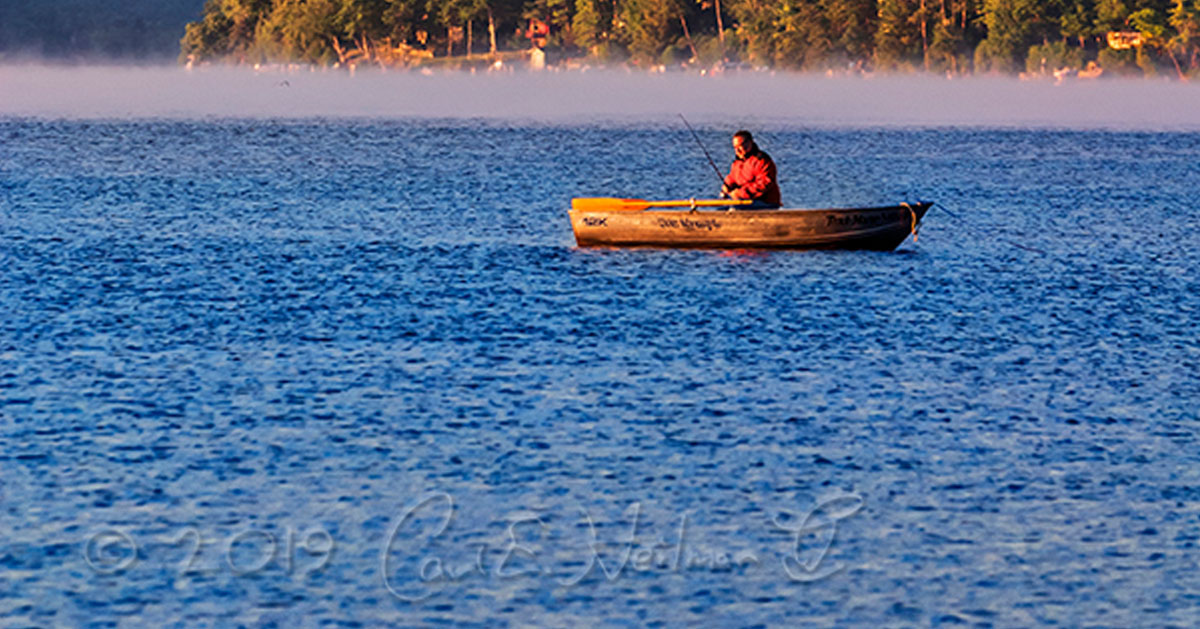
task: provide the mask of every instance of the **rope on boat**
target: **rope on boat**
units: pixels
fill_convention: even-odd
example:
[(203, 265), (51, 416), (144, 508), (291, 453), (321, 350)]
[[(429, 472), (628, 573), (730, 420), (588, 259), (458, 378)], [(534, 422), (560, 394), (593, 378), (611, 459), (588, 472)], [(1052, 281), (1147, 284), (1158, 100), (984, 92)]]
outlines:
[(909, 203), (905, 202), (901, 202), (901, 206), (909, 210), (912, 221), (910, 230), (915, 244), (918, 239), (918, 220), (915, 211)]

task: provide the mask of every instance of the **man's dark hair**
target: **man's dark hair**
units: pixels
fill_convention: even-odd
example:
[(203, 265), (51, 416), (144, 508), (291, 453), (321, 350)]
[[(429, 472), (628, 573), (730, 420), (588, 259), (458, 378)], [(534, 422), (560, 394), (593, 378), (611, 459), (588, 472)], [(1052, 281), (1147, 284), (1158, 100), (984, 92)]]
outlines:
[(744, 143), (754, 144), (752, 133), (747, 130), (738, 130), (734, 135), (734, 137), (741, 137)]

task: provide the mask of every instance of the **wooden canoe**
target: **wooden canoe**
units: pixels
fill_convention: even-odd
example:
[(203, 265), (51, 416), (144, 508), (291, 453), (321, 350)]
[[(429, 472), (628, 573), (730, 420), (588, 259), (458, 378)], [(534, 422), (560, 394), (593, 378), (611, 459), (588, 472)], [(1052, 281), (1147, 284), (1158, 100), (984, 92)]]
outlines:
[(716, 210), (626, 211), (607, 211), (572, 209), (569, 213), (577, 244), (581, 246), (625, 246), (711, 248), (863, 249), (874, 250), (893, 250), (915, 230), (932, 203), (920, 202), (893, 206), (846, 209)]

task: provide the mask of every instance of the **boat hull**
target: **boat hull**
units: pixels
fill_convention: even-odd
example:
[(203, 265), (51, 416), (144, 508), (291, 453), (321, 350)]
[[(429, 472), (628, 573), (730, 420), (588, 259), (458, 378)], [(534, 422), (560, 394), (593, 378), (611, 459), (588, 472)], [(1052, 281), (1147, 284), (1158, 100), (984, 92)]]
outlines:
[(932, 203), (914, 203), (894, 206), (846, 209), (805, 209), (710, 211), (689, 210), (669, 211), (602, 211), (570, 210), (571, 223), (578, 246), (718, 248), (843, 249), (893, 250), (915, 230)]

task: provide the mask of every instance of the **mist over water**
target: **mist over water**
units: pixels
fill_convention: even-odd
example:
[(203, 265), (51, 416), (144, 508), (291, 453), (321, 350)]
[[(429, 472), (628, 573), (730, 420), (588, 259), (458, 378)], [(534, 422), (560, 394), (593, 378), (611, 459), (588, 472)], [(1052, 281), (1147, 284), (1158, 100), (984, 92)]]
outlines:
[(969, 126), (1142, 130), (1200, 130), (1200, 87), (1167, 81), (1106, 79), (1063, 83), (996, 78), (949, 79), (931, 76), (830, 77), (781, 73), (732, 73), (716, 76), (677, 73), (649, 74), (623, 71), (480, 73), (436, 73), (360, 71), (354, 76), (338, 71), (257, 72), (239, 68), (206, 68), (189, 71), (178, 67), (69, 67), (38, 65), (0, 66), (0, 116), (52, 118), (335, 117), (400, 118), (491, 118), (568, 122), (673, 117), (678, 113), (715, 123), (832, 126)]

